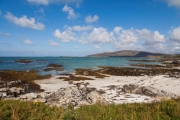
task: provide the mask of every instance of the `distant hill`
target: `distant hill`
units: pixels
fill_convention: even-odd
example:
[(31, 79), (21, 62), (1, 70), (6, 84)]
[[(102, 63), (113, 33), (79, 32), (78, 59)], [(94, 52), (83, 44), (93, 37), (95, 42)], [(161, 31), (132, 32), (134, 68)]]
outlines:
[(89, 57), (140, 57), (155, 56), (161, 56), (165, 54), (157, 53), (152, 53), (143, 51), (129, 50), (124, 50), (122, 51), (108, 52), (107, 52), (96, 54), (89, 55)]

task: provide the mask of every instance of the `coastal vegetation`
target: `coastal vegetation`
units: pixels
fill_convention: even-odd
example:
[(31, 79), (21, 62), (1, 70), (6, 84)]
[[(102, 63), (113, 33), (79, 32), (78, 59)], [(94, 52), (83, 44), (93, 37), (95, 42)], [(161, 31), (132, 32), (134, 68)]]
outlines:
[(78, 76), (71, 75), (68, 77), (59, 77), (59, 79), (64, 79), (64, 81), (74, 81), (87, 80), (94, 80), (94, 79), (86, 77)]
[(17, 101), (9, 100), (1, 100), (0, 103), (0, 118), (6, 120), (25, 120), (23, 119), (30, 120), (83, 120), (179, 120), (180, 118), (180, 99), (170, 100), (163, 99), (161, 102), (145, 103), (120, 104), (119, 105), (111, 104), (107, 105), (99, 103), (93, 105), (85, 106), (81, 106), (80, 108), (74, 109), (70, 106), (66, 108), (51, 106), (51, 107), (42, 103), (34, 102)]
[(45, 67), (44, 71), (50, 71), (54, 70), (59, 71), (63, 71), (64, 69), (62, 65), (56, 64), (48, 64), (46, 68)]
[(0, 77), (1, 81), (7, 82), (6, 83), (6, 84), (11, 82), (12, 81), (17, 81), (21, 80), (22, 81), (21, 84), (10, 85), (12, 86), (10, 87), (24, 87), (25, 83), (26, 84), (29, 86), (29, 90), (34, 91), (43, 91), (38, 84), (35, 83), (34, 80), (39, 80), (49, 78), (52, 76), (50, 75), (39, 75), (37, 70), (24, 71), (8, 70), (3, 70), (5, 71), (0, 71)]

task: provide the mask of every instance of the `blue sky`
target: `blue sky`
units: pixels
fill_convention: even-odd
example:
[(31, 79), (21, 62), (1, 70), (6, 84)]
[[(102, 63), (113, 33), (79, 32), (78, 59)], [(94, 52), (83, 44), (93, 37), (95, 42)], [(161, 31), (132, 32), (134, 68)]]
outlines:
[(0, 0), (0, 56), (85, 56), (90, 54), (123, 50), (139, 50), (152, 52), (171, 53), (180, 53), (180, 0)]

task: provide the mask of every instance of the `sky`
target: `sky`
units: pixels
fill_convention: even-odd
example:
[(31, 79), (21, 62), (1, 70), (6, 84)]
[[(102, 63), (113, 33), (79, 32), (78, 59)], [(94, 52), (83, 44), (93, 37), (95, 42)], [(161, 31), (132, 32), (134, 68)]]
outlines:
[(84, 56), (97, 53), (118, 51), (123, 50), (134, 50), (163, 53), (180, 54), (180, 0), (0, 0), (0, 56)]

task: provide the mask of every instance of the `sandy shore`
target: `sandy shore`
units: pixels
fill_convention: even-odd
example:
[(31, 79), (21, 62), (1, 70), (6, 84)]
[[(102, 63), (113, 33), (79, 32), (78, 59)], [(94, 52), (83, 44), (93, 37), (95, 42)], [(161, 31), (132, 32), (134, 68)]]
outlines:
[[(90, 77), (94, 79), (95, 80), (78, 81), (73, 83), (82, 82), (89, 82), (88, 88), (89, 87), (94, 87), (98, 89), (99, 90), (105, 90), (106, 92), (106, 94), (104, 96), (105, 99), (110, 102), (117, 103), (121, 103), (140, 102), (150, 102), (155, 100), (157, 98), (152, 98), (148, 96), (141, 95), (135, 94), (117, 94), (118, 90), (109, 89), (109, 87), (107, 86), (114, 85), (121, 87), (126, 84), (137, 84), (141, 86), (149, 86), (157, 89), (160, 90), (166, 91), (166, 92), (175, 94), (179, 96), (180, 96), (180, 77), (179, 79), (175, 78), (171, 78), (164, 75), (160, 75), (158, 76), (137, 76), (139, 77), (133, 76), (111, 76), (103, 78), (98, 78)], [(74, 86), (66, 81), (61, 80), (63, 79), (58, 79), (59, 75), (56, 76), (53, 76), (51, 79), (37, 80), (35, 82), (40, 85), (42, 89), (49, 92), (56, 91), (60, 88), (68, 87), (69, 86)]]

